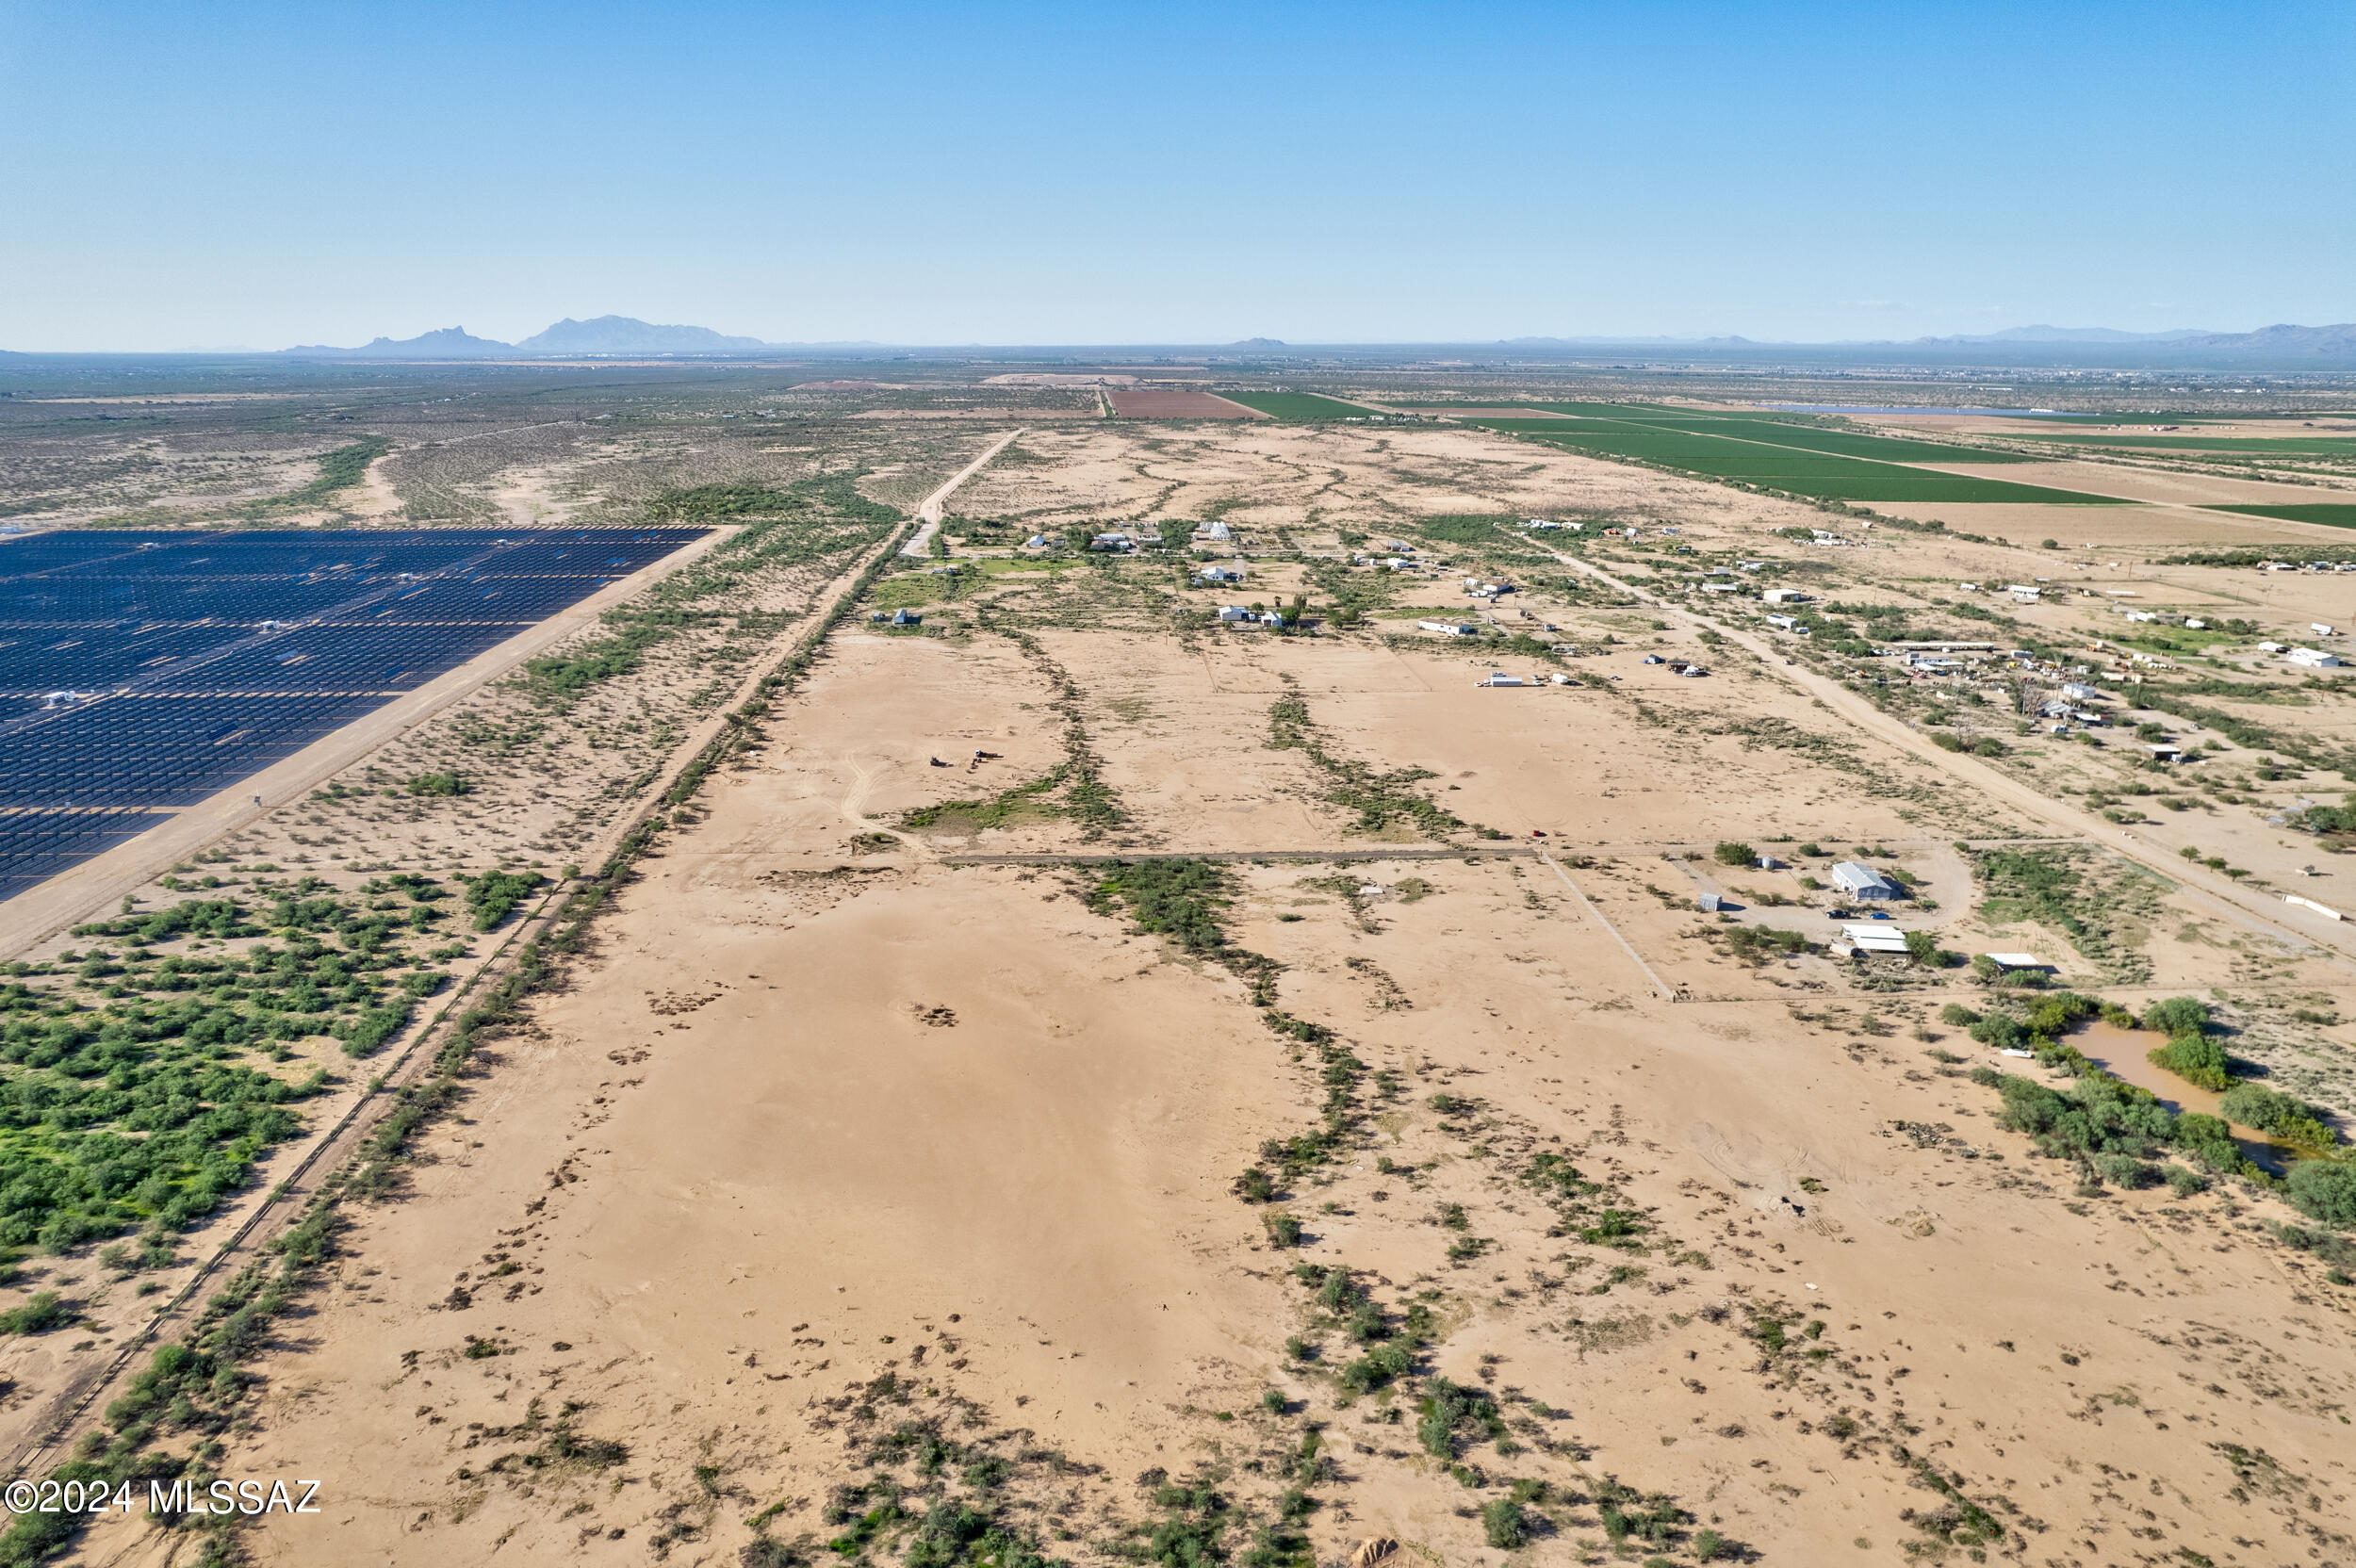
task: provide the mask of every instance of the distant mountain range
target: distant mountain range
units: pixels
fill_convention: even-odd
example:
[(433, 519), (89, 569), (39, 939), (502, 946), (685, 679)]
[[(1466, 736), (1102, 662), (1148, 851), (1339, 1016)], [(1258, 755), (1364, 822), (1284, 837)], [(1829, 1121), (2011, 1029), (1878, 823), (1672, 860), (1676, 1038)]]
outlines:
[(635, 318), (610, 315), (586, 321), (565, 318), (515, 344), (474, 336), (458, 326), (437, 329), (409, 339), (397, 340), (381, 336), (359, 348), (303, 346), (280, 351), (286, 355), (303, 357), (433, 359), (665, 354), (736, 354), (766, 351), (774, 346), (756, 338), (726, 335), (701, 326), (651, 324)]
[(2356, 322), (2319, 326), (2279, 324), (2246, 333), (2217, 333), (2192, 329), (2139, 334), (2105, 328), (2021, 327), (1986, 335), (1824, 343), (1766, 342), (1733, 336), (1699, 338), (1638, 337), (1525, 337), (1500, 342), (1497, 348), (1574, 357), (1596, 354), (1851, 366), (1905, 363), (1958, 363), (1988, 366), (2114, 368), (2151, 370), (2356, 370)]
[(1853, 369), (1900, 365), (2036, 368), (2111, 368), (2150, 372), (2356, 373), (2356, 322), (2314, 326), (2279, 324), (2242, 334), (2186, 328), (2147, 333), (2100, 327), (2023, 326), (1985, 334), (1885, 340), (1805, 343), (1754, 340), (1743, 336), (1529, 336), (1481, 343), (1421, 342), (1296, 344), (1260, 335), (1223, 345), (890, 345), (870, 341), (775, 343), (692, 325), (659, 324), (609, 314), (587, 321), (566, 318), (515, 343), (479, 337), (455, 325), (400, 340), (381, 336), (356, 349), (311, 345), (278, 351), (272, 357), (326, 360), (490, 361), (546, 357), (818, 355), (972, 356), (1055, 359), (1088, 354), (1381, 358), (1440, 352), (1480, 360), (1500, 353), (1509, 361), (1619, 359)]

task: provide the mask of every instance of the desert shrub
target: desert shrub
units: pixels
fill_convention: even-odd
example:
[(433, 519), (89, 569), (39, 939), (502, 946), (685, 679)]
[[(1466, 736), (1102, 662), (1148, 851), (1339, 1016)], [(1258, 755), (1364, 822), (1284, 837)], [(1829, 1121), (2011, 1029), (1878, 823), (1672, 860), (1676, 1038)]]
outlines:
[(2171, 1164), (2163, 1168), (2162, 1173), (2172, 1193), (2179, 1198), (2190, 1197), (2206, 1190), (2210, 1184), (2207, 1178), (2184, 1167)]
[(1418, 1441), (1427, 1452), (1444, 1460), (1455, 1458), (1457, 1431), (1467, 1425), (1478, 1425), (1490, 1437), (1504, 1435), (1504, 1424), (1494, 1400), (1487, 1394), (1435, 1376), (1427, 1380), (1425, 1395), (1419, 1404)]
[(1289, 1213), (1275, 1211), (1264, 1216), (1264, 1223), (1271, 1242), (1276, 1247), (1288, 1249), (1300, 1246), (1302, 1235), (1302, 1228), (1299, 1219)]
[(2093, 1155), (2092, 1162), (2095, 1168), (2106, 1180), (2122, 1188), (2135, 1189), (2152, 1185), (2160, 1180), (2159, 1169), (2128, 1154), (2105, 1152)]
[(1758, 858), (1756, 851), (1750, 843), (1736, 841), (1721, 841), (1714, 846), (1713, 858), (1720, 864), (1734, 867), (1746, 867), (1754, 865)]
[(454, 796), (470, 792), (472, 786), (464, 776), (454, 772), (437, 772), (414, 775), (404, 782), (410, 794), (421, 796)]
[(1262, 1168), (1255, 1166), (1245, 1169), (1232, 1184), (1232, 1190), (1246, 1201), (1264, 1202), (1270, 1200), (1275, 1195), (1275, 1184), (1268, 1173)]
[(1207, 956), (1219, 953), (1227, 943), (1218, 917), (1230, 897), (1231, 880), (1223, 869), (1211, 862), (1193, 859), (1158, 859), (1119, 864), (1105, 872), (1093, 903), (1104, 913), (1116, 895), (1143, 930), (1169, 939), (1192, 956)]
[(2171, 1137), (2177, 1119), (2148, 1093), (2099, 1073), (2079, 1078), (2066, 1095), (2026, 1079), (2000, 1074), (2003, 1099), (2000, 1126), (2032, 1135), (2045, 1152), (2058, 1156), (2113, 1153), (2143, 1158), (2153, 1153)]
[(55, 1292), (41, 1292), (15, 1307), (0, 1313), (0, 1333), (15, 1334), (46, 1332), (73, 1321), (76, 1314), (61, 1305)]
[(1967, 1027), (1979, 1021), (1982, 1015), (1959, 1004), (1950, 1002), (1941, 1008), (1939, 1016), (1941, 1021), (1953, 1027)]
[(2184, 1034), (2147, 1054), (2147, 1060), (2193, 1084), (2215, 1090), (2225, 1090), (2231, 1083), (2227, 1068), (2228, 1059), (2222, 1046), (2214, 1039), (2200, 1034)]
[(2292, 1165), (2287, 1179), (2287, 1196), (2292, 1203), (2310, 1217), (2340, 1229), (2356, 1229), (2356, 1166), (2327, 1161), (2308, 1160)]
[(1689, 1544), (1693, 1556), (1697, 1561), (1708, 1562), (1730, 1555), (1731, 1544), (1714, 1529), (1705, 1528), (1695, 1533)]
[(1382, 1387), (1405, 1375), (1413, 1364), (1408, 1349), (1396, 1345), (1386, 1345), (1371, 1350), (1344, 1367), (1341, 1375), (1345, 1385), (1354, 1393), (1362, 1395)]
[(1792, 956), (1805, 952), (1809, 944), (1804, 933), (1794, 930), (1759, 926), (1728, 925), (1719, 931), (1736, 956), (1756, 965), (1762, 965), (1776, 957)]
[(522, 899), (547, 879), (540, 873), (486, 871), (471, 878), (458, 878), (466, 889), (466, 901), (473, 917), (473, 928), (479, 932), (492, 930), (507, 918)]
[(2337, 1138), (2311, 1107), (2293, 1097), (2253, 1083), (2241, 1083), (2224, 1093), (2218, 1110), (2227, 1120), (2257, 1129), (2281, 1141), (2302, 1147), (2323, 1149), (2331, 1147)]
[(2201, 1113), (2186, 1113), (2178, 1118), (2174, 1131), (2174, 1141), (2179, 1149), (2213, 1171), (2231, 1172), (2238, 1169), (2242, 1162), (2239, 1149), (2233, 1142), (2228, 1123), (2219, 1118)]
[(1528, 1519), (1520, 1504), (1509, 1497), (1496, 1499), (1484, 1505), (1481, 1510), (1485, 1540), (1491, 1547), (1507, 1550), (1518, 1548), (1530, 1540)]
[(2177, 997), (2155, 1002), (2146, 1008), (2141, 1020), (2142, 1026), (2172, 1037), (2203, 1033), (2209, 1021), (2209, 1008), (2205, 1003), (2191, 997)]

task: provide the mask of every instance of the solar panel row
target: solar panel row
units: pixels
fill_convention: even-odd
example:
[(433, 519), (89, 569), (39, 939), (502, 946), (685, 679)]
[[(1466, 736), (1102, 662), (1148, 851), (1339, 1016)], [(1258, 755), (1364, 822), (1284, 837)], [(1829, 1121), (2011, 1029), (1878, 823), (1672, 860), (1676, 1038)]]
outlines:
[(171, 817), (162, 808), (192, 805), (701, 536), (701, 529), (540, 531), (447, 530), (402, 534), (273, 530), (237, 533), (52, 533), (0, 543), (0, 900)]

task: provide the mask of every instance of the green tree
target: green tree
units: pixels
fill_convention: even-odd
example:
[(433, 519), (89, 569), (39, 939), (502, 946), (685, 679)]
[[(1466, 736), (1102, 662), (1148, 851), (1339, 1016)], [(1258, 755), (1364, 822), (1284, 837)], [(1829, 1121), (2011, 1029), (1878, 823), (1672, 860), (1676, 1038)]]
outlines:
[(2293, 1165), (2287, 1176), (2287, 1194), (2291, 1202), (2310, 1217), (2340, 1229), (2356, 1229), (2356, 1166), (2334, 1162), (2309, 1160)]

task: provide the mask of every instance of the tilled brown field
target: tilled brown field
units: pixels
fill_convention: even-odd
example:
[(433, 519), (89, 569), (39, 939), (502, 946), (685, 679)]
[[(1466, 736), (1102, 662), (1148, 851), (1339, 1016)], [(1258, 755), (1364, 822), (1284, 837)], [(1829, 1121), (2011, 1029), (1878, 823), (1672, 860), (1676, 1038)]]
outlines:
[(1107, 391), (1115, 414), (1122, 417), (1186, 419), (1266, 419), (1269, 416), (1210, 393), (1187, 389), (1150, 388), (1121, 388)]

